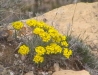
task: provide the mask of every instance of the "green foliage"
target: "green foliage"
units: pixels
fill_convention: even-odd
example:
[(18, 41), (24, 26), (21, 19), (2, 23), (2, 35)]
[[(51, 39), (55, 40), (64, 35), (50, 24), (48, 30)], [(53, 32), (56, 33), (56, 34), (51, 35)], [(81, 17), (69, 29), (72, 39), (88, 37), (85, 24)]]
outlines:
[(84, 66), (86, 65), (90, 67), (91, 68), (95, 68), (96, 66), (97, 64), (98, 66), (98, 63), (96, 63), (97, 61), (95, 57), (91, 52), (91, 50), (88, 45), (85, 44), (82, 40), (78, 38), (74, 38), (70, 36), (69, 36), (68, 40), (72, 50), (73, 50), (73, 57), (76, 58), (78, 57), (79, 59), (78, 60), (82, 62)]

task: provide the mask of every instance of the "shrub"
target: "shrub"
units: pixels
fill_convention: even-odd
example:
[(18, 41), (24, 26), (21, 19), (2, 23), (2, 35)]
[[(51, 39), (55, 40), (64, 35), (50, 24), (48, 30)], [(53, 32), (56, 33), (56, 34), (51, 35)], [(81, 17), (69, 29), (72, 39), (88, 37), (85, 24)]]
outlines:
[(45, 62), (54, 60), (52, 61), (56, 62), (58, 58), (59, 59), (61, 60), (60, 56), (61, 57), (62, 57), (66, 59), (69, 59), (72, 54), (72, 50), (69, 47), (68, 41), (67, 40), (67, 36), (64, 35), (58, 32), (54, 27), (47, 24), (41, 21), (38, 21), (34, 19), (28, 19), (25, 23), (21, 22), (22, 21), (13, 22), (12, 25), (16, 32), (22, 31), (21, 30), (24, 26), (24, 24), (25, 24), (30, 27), (32, 28), (32, 38), (27, 38), (29, 37), (27, 36), (22, 34), (22, 36), (23, 36), (27, 37), (26, 40), (27, 41), (24, 41), (23, 45), (21, 45), (18, 51), (18, 53), (20, 53), (22, 55), (27, 55), (27, 54), (32, 56), (33, 60), (34, 63), (39, 64)]

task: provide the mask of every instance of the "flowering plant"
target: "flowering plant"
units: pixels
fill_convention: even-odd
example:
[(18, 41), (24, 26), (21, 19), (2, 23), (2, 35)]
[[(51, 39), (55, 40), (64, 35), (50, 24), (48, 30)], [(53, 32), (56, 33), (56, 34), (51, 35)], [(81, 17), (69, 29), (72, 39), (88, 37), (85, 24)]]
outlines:
[[(30, 39), (30, 42), (28, 43), (32, 42), (30, 43), (34, 42), (33, 44), (29, 44), (25, 45), (27, 43), (23, 43), (25, 44), (21, 46), (20, 47), (18, 51), (18, 53), (20, 53), (22, 55), (32, 54), (33, 58), (33, 61), (38, 64), (48, 60), (49, 59), (45, 59), (45, 57), (53, 55), (61, 55), (68, 59), (69, 59), (72, 54), (72, 50), (70, 48), (69, 50), (69, 45), (67, 41), (67, 37), (64, 35), (59, 33), (54, 27), (47, 24), (41, 21), (38, 21), (34, 19), (30, 19), (26, 20), (25, 24), (30, 27), (32, 28), (32, 32), (33, 36), (32, 37), (36, 36), (35, 37), (35, 40), (34, 38)], [(21, 30), (24, 25), (23, 24), (21, 21), (16, 21), (18, 22), (13, 22), (12, 24), (14, 29), (18, 30), (19, 31)], [(35, 44), (37, 45), (34, 45)]]
[(23, 27), (23, 23), (20, 21), (16, 21), (18, 22), (13, 22), (12, 24), (14, 29), (19, 30)]

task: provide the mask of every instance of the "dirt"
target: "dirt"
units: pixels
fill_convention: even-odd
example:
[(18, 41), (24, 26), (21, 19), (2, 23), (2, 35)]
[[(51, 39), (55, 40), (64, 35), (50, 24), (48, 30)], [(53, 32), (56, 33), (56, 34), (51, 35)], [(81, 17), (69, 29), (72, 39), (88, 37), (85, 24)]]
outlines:
[(2, 71), (0, 66), (0, 70), (1, 75), (12, 75), (10, 73), (12, 72), (16, 75), (21, 75), (19, 74), (25, 73), (30, 70), (32, 69), (32, 65), (31, 64), (27, 64), (30, 62), (26, 63), (28, 62), (26, 60), (25, 62), (21, 60), (21, 56), (17, 53), (17, 48), (19, 44), (18, 42), (14, 40), (14, 41), (7, 42), (6, 40), (2, 40), (1, 42), (0, 40), (0, 65), (2, 65), (4, 68)]

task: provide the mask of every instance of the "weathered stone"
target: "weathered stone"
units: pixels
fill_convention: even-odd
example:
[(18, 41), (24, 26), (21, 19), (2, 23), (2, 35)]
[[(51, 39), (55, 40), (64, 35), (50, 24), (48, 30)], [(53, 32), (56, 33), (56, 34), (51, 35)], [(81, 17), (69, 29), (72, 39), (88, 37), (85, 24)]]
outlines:
[(29, 72), (24, 75), (34, 75), (33, 71), (29, 71)]
[(59, 64), (58, 63), (54, 63), (54, 69), (55, 71), (59, 71), (60, 69)]
[(67, 70), (61, 70), (63, 71), (58, 71), (53, 73), (52, 75), (90, 75), (89, 72), (84, 70), (80, 71)]

